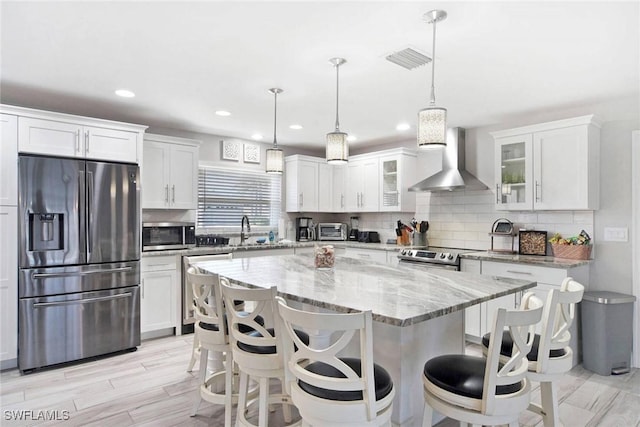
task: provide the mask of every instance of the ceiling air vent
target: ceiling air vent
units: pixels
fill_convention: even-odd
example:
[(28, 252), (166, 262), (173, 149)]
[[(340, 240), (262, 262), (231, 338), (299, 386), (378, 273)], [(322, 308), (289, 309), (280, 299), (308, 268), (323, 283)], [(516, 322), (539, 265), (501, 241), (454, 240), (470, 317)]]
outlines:
[(411, 48), (408, 48), (395, 52), (385, 57), (387, 60), (396, 64), (406, 69), (411, 70), (413, 69), (431, 62), (431, 58)]

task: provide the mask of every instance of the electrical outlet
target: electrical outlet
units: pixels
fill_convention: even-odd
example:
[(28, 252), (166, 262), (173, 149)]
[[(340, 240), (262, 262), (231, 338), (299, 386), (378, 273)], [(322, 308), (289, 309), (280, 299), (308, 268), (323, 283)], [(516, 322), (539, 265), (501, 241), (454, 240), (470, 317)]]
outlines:
[(628, 228), (624, 227), (604, 227), (604, 241), (619, 242), (628, 242)]

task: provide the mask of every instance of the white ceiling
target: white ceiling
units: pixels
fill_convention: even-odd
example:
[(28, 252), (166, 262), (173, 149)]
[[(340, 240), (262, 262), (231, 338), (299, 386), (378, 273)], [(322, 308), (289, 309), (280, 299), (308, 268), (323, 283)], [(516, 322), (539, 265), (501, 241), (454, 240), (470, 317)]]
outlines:
[[(285, 89), (278, 102), (278, 140), (282, 145), (312, 148), (324, 146), (324, 134), (333, 130), (335, 115), (335, 71), (327, 59), (342, 56), (348, 61), (340, 70), (340, 129), (358, 137), (354, 145), (383, 143), (412, 138), (417, 111), (428, 105), (430, 65), (408, 71), (383, 59), (387, 54), (410, 46), (431, 56), (432, 27), (421, 20), (424, 13), (433, 9), (444, 9), (449, 17), (437, 26), (436, 102), (449, 109), (449, 125), (468, 128), (499, 123), (516, 114), (534, 113), (553, 108), (599, 102), (639, 93), (640, 8), (638, 2), (401, 2), (397, 1), (317, 2), (230, 1), (186, 2), (13, 2), (1, 1), (1, 101), (6, 103), (189, 131), (247, 138), (258, 131), (270, 143), (273, 133), (273, 96), (266, 91), (272, 86)], [(123, 100), (112, 93), (120, 87), (134, 91), (137, 97)], [(394, 128), (400, 122), (408, 122), (413, 128), (402, 133)], [(216, 117), (215, 110), (230, 110), (231, 117)], [(301, 131), (287, 128), (293, 122), (305, 126)]]

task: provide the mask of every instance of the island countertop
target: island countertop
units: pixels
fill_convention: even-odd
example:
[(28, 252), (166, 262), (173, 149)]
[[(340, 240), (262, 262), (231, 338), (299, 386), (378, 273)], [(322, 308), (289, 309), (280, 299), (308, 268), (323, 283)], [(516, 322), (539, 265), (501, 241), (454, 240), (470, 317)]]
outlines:
[(277, 286), (279, 294), (288, 299), (340, 312), (372, 310), (374, 320), (397, 326), (407, 326), (451, 313), (479, 303), (534, 287), (536, 282), (437, 269), (407, 263), (394, 267), (336, 255), (335, 266), (329, 270), (319, 270), (314, 267), (314, 258), (310, 255), (288, 255), (211, 261), (197, 263), (198, 267), (225, 277), (240, 284), (251, 287), (266, 287)]

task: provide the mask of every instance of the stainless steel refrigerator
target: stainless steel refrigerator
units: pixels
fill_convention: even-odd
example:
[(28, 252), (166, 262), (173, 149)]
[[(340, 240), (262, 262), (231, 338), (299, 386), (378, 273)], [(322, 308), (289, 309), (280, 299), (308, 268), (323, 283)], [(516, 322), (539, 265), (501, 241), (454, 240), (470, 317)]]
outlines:
[(140, 344), (140, 266), (139, 169), (137, 165), (22, 155), (19, 159), (19, 285), (18, 367), (23, 371), (133, 348)]

